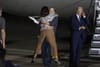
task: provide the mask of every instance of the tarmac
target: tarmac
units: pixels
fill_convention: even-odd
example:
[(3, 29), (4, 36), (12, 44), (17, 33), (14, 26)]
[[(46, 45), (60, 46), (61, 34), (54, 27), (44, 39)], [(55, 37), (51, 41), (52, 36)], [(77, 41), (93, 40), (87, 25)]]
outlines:
[[(7, 52), (6, 56), (6, 60), (11, 60), (14, 64), (18, 64), (21, 67), (44, 67), (44, 65), (43, 65), (41, 56), (39, 56), (34, 64), (29, 63), (31, 62), (32, 55), (36, 46), (37, 39), (39, 31), (39, 27), (26, 17), (22, 18), (24, 17), (12, 16), (7, 15), (6, 17), (5, 15), (6, 23), (7, 36), (6, 43), (6, 48)], [(52, 63), (52, 67), (69, 67), (69, 52), (70, 44), (71, 36), (70, 38), (71, 33), (70, 32), (69, 25), (67, 25), (67, 24), (63, 22), (59, 22), (59, 25), (57, 29), (57, 43), (58, 49), (60, 60), (62, 64), (60, 65), (58, 65), (54, 63)], [(100, 59), (98, 58), (93, 58), (89, 57), (88, 51), (89, 52), (90, 43), (91, 39), (90, 39), (88, 43), (86, 43), (82, 49), (81, 56), (81, 67), (100, 67)]]

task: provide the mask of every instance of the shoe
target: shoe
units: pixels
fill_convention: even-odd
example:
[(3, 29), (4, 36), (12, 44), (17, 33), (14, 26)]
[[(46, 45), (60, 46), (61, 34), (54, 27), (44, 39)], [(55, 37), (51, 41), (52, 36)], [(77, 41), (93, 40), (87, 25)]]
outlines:
[(31, 62), (33, 65), (35, 63), (35, 59), (32, 59)]
[(36, 59), (34, 56), (36, 54), (34, 53), (32, 58), (31, 63), (34, 64)]
[(60, 65), (62, 63), (57, 59), (52, 60), (57, 64)]

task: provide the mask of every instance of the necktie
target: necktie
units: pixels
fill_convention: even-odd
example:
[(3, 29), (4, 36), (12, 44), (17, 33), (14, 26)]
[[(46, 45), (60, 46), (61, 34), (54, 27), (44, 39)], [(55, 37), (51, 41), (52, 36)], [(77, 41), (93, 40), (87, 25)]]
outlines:
[(81, 18), (80, 15), (78, 19), (79, 21), (80, 22), (81, 22)]

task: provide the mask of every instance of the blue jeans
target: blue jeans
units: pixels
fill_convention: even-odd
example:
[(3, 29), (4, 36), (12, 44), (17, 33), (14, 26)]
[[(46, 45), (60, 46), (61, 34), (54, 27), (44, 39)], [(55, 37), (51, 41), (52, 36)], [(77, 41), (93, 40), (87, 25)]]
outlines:
[(51, 49), (49, 44), (47, 40), (45, 39), (42, 46), (42, 54), (43, 64), (46, 66), (50, 67), (51, 63)]

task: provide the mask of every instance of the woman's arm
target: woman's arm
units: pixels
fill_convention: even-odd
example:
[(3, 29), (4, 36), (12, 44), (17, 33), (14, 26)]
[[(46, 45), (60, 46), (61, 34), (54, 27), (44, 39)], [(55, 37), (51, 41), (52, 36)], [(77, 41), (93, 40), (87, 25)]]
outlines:
[(54, 18), (59, 16), (57, 15), (59, 14), (54, 14), (56, 15), (50, 15), (48, 16), (49, 20), (49, 22), (53, 21)]
[(43, 16), (41, 19), (41, 24), (48, 25), (49, 25), (49, 22), (47, 20), (47, 18), (46, 20)]
[(33, 17), (31, 16), (29, 16), (29, 20), (30, 19), (34, 21), (34, 23), (39, 24), (40, 22)]

